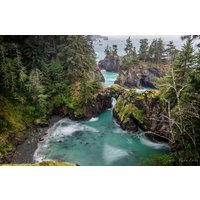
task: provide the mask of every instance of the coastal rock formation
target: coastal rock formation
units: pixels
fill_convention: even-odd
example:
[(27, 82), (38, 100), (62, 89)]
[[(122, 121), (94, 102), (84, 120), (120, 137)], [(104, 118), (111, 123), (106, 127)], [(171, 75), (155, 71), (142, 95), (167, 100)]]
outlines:
[(70, 107), (66, 105), (61, 105), (60, 107), (53, 110), (53, 114), (65, 117), (64, 116), (68, 117), (73, 120), (87, 120), (93, 117), (95, 117), (97, 116), (107, 109), (112, 107), (112, 98), (105, 88), (103, 90), (96, 94), (96, 95), (93, 99), (89, 100), (86, 104), (84, 104), (80, 107), (81, 106), (75, 107)]
[(105, 71), (115, 72), (119, 72), (120, 65), (120, 61), (119, 56), (115, 55), (110, 55), (106, 56), (103, 60), (99, 61), (99, 68), (102, 69), (107, 70)]
[(143, 87), (153, 88), (155, 89), (156, 87), (155, 82), (156, 84), (156, 79), (165, 75), (165, 74), (164, 70), (160, 67), (155, 67), (142, 64), (136, 64), (131, 67), (132, 68), (125, 69), (124, 70), (122, 66), (119, 72), (119, 75), (116, 81), (114, 82), (124, 87), (131, 88), (145, 88)]
[(123, 129), (133, 132), (138, 131), (138, 127), (144, 131), (145, 135), (149, 138), (154, 141), (161, 141), (168, 142), (169, 134), (169, 127), (168, 120), (163, 116), (167, 116), (166, 111), (166, 106), (159, 98), (159, 93), (157, 90), (151, 91), (147, 91), (143, 93), (137, 93), (134, 89), (128, 91), (122, 95), (118, 98), (113, 110), (113, 114), (117, 121)]
[(89, 102), (83, 105), (83, 106), (79, 108), (80, 107), (75, 108), (71, 107), (72, 108), (65, 106), (67, 105), (62, 105), (62, 106), (56, 109), (54, 109), (53, 114), (57, 115), (61, 115), (66, 116), (73, 120), (82, 120), (80, 119), (87, 120), (91, 118), (97, 116), (107, 109), (112, 107), (112, 98), (113, 98), (117, 99), (119, 96), (124, 94), (124, 93), (128, 90), (123, 87), (119, 85), (115, 84), (110, 87), (103, 89), (99, 92), (98, 92), (94, 98), (88, 101)]
[[(93, 117), (95, 117), (97, 116), (107, 109), (112, 107), (112, 100), (111, 96), (110, 96), (105, 92), (107, 91), (102, 91), (101, 93), (97, 94), (96, 98), (92, 101), (87, 103), (85, 107), (83, 108), (84, 112), (84, 118), (89, 119)], [(70, 117), (73, 118), (73, 116)]]
[(97, 80), (95, 81), (105, 82), (105, 79), (102, 73), (101, 72), (101, 71), (98, 65), (96, 65), (96, 68), (92, 71), (90, 73), (91, 80)]
[(126, 93), (127, 89), (117, 84), (114, 84), (110, 87), (106, 88), (106, 90), (105, 90), (108, 96), (110, 96), (112, 99), (112, 97), (116, 99), (121, 95), (124, 94), (125, 91)]

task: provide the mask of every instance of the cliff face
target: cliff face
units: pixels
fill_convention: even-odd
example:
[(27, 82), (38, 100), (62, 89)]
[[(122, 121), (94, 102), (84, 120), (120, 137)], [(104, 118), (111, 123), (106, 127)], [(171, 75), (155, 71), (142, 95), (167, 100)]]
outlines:
[(108, 55), (110, 56), (106, 56), (103, 60), (99, 61), (99, 68), (102, 69), (107, 70), (105, 71), (115, 72), (119, 72), (120, 65), (120, 61), (119, 56), (113, 55)]
[(117, 121), (123, 129), (134, 132), (138, 131), (138, 127), (144, 131), (147, 137), (154, 141), (161, 141), (168, 142), (169, 134), (169, 125), (167, 120), (162, 116), (166, 115), (166, 109), (165, 111), (166, 106), (160, 101), (159, 96), (159, 92), (155, 90), (156, 91), (147, 91), (143, 93), (139, 94), (134, 90), (130, 90), (121, 95), (117, 100), (117, 102), (114, 107), (113, 114)]
[(156, 67), (146, 65), (142, 64), (136, 64), (138, 65), (133, 65), (131, 68), (127, 69), (123, 69), (123, 67), (120, 69), (118, 78), (115, 82), (115, 83), (125, 87), (128, 88), (142, 88), (147, 87), (156, 89), (156, 79), (165, 75), (164, 69)]
[(95, 70), (90, 72), (91, 74), (91, 79), (94, 80), (102, 82), (106, 82), (105, 81), (103, 74), (102, 74), (100, 69), (98, 65), (97, 65), (95, 69)]

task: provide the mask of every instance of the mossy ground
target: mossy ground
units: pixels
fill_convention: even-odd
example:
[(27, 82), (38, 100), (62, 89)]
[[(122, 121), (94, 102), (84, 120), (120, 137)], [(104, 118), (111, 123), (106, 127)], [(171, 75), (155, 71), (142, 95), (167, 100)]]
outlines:
[(0, 122), (2, 123), (0, 127), (0, 159), (5, 155), (12, 149), (12, 145), (10, 141), (10, 138), (14, 138), (19, 141), (23, 134), (22, 133), (32, 122), (33, 124), (34, 118), (28, 112), (27, 108), (23, 105), (5, 98), (1, 97), (1, 105)]
[(49, 161), (43, 161), (43, 162), (32, 164), (6, 164), (0, 165), (1, 166), (77, 166), (76, 164), (67, 162), (63, 162)]

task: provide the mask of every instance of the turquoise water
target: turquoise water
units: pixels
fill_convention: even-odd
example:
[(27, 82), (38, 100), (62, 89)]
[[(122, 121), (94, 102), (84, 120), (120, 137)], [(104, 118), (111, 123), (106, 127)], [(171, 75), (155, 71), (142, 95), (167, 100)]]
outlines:
[(159, 144), (153, 143), (146, 139), (145, 137), (141, 136), (132, 135), (127, 132), (122, 130), (116, 123), (112, 116), (112, 111), (111, 109), (104, 112), (97, 118), (93, 118), (89, 121), (85, 122), (75, 122), (68, 119), (64, 119), (55, 124), (49, 131), (49, 135), (40, 145), (38, 149), (35, 154), (35, 161), (50, 160), (64, 161), (73, 162), (85, 166), (120, 166), (139, 165), (145, 158), (150, 158), (154, 155), (167, 152), (168, 150), (168, 146), (164, 144)]
[[(158, 144), (150, 141), (141, 135), (131, 134), (121, 129), (113, 117), (112, 113), (112, 109), (108, 109), (96, 118), (93, 118), (89, 121), (80, 121), (78, 122), (65, 118), (58, 122), (51, 128), (48, 130), (48, 134), (40, 144), (34, 155), (34, 158), (36, 162), (44, 160), (53, 160), (71, 162), (84, 166), (124, 166), (139, 165), (144, 160), (152, 157), (153, 155), (165, 153), (169, 151), (169, 147), (165, 144)], [(116, 78), (116, 73), (108, 72), (104, 71), (103, 73), (106, 80), (104, 84), (106, 86), (112, 85)], [(113, 99), (113, 104), (116, 102)]]
[(102, 84), (106, 87), (108, 87), (112, 85), (117, 78), (118, 74), (119, 73), (112, 72), (108, 72), (105, 70), (101, 70), (101, 72), (103, 75), (105, 79), (105, 82)]

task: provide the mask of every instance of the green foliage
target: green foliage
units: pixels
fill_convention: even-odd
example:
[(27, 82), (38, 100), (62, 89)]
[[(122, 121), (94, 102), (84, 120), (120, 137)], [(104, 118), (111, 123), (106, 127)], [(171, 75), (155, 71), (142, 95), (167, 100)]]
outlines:
[(126, 45), (125, 49), (124, 49), (127, 55), (131, 55), (132, 54), (134, 50), (132, 42), (130, 36), (129, 36), (126, 41)]
[(127, 100), (122, 99), (121, 95), (118, 99), (114, 107), (115, 112), (117, 112), (120, 120), (123, 123), (127, 123), (132, 118), (133, 118), (137, 119), (140, 123), (144, 123), (145, 121), (145, 116), (143, 112), (143, 110), (141, 110), (132, 103), (131, 102), (132, 95), (138, 95), (135, 92), (135, 90), (130, 90), (128, 93), (127, 91), (124, 98)]
[[(91, 43), (88, 41), (86, 36), (43, 36), (32, 35), (34, 36), (0, 36), (0, 95), (0, 134), (4, 139), (0, 141), (0, 145), (5, 144), (9, 146), (8, 136), (24, 130), (28, 126), (33, 123), (37, 124), (43, 122), (46, 118), (55, 108), (59, 108), (62, 114), (66, 114), (69, 108), (78, 115), (83, 114), (85, 105), (93, 99), (101, 87), (100, 81), (96, 80), (96, 68), (95, 53)], [(115, 54), (117, 51), (117, 47), (113, 46)], [(3, 152), (2, 147), (0, 152)]]
[(172, 155), (173, 154), (158, 154), (160, 155), (156, 155), (150, 158), (142, 160), (140, 164), (143, 166), (170, 166), (174, 165), (174, 159)]
[(113, 55), (117, 55), (117, 50), (118, 52), (117, 45), (115, 44), (113, 45), (112, 46), (113, 50), (112, 53)]
[(169, 41), (169, 43), (165, 46), (167, 46), (165, 50), (166, 54), (167, 54), (168, 58), (171, 62), (175, 60), (175, 58), (178, 53), (178, 51), (175, 46), (173, 42), (174, 41)]
[(126, 40), (126, 45), (125, 49), (126, 55), (122, 57), (122, 61), (120, 67), (122, 68), (120, 69), (126, 70), (132, 67), (133, 67), (134, 64), (138, 64), (139, 62), (135, 47), (134, 48), (131, 40), (130, 37)]
[(0, 156), (3, 155), (5, 155), (6, 152), (3, 146), (0, 145)]
[(44, 161), (42, 162), (41, 162), (33, 164), (4, 164), (1, 166), (77, 166), (77, 164), (66, 162), (50, 161)]
[(172, 141), (173, 151), (174, 151), (172, 155), (175, 161), (175, 165), (189, 165), (198, 164), (200, 160), (199, 158), (200, 152), (200, 134), (199, 136), (200, 128), (199, 124), (200, 120), (200, 107), (199, 103), (200, 99), (199, 86), (200, 74), (198, 62), (198, 52), (196, 55), (192, 46), (192, 39), (187, 39), (181, 50), (172, 64), (169, 73), (158, 81), (158, 86), (161, 92), (160, 99), (168, 104), (168, 117), (171, 125), (170, 130)]
[(148, 56), (148, 50), (149, 48), (148, 43), (148, 39), (141, 39), (140, 42), (139, 57), (140, 60), (145, 61), (147, 60)]
[(118, 52), (117, 45), (115, 44), (113, 44), (111, 49), (111, 47), (108, 46), (110, 45), (107, 45), (104, 51), (106, 57), (110, 56), (111, 55), (117, 56), (118, 55), (117, 50)]
[(105, 55), (108, 56), (110, 55), (111, 51), (108, 45), (107, 45), (105, 50), (104, 51)]
[(138, 64), (139, 62), (136, 54), (131, 54), (133, 55), (126, 55), (122, 57), (122, 62), (120, 67), (122, 68), (120, 69), (126, 70), (134, 66), (134, 64)]
[(159, 39), (154, 39), (150, 45), (148, 55), (149, 53), (149, 60), (158, 64), (159, 63), (163, 62), (164, 58), (165, 47), (164, 46), (163, 41), (160, 37)]

